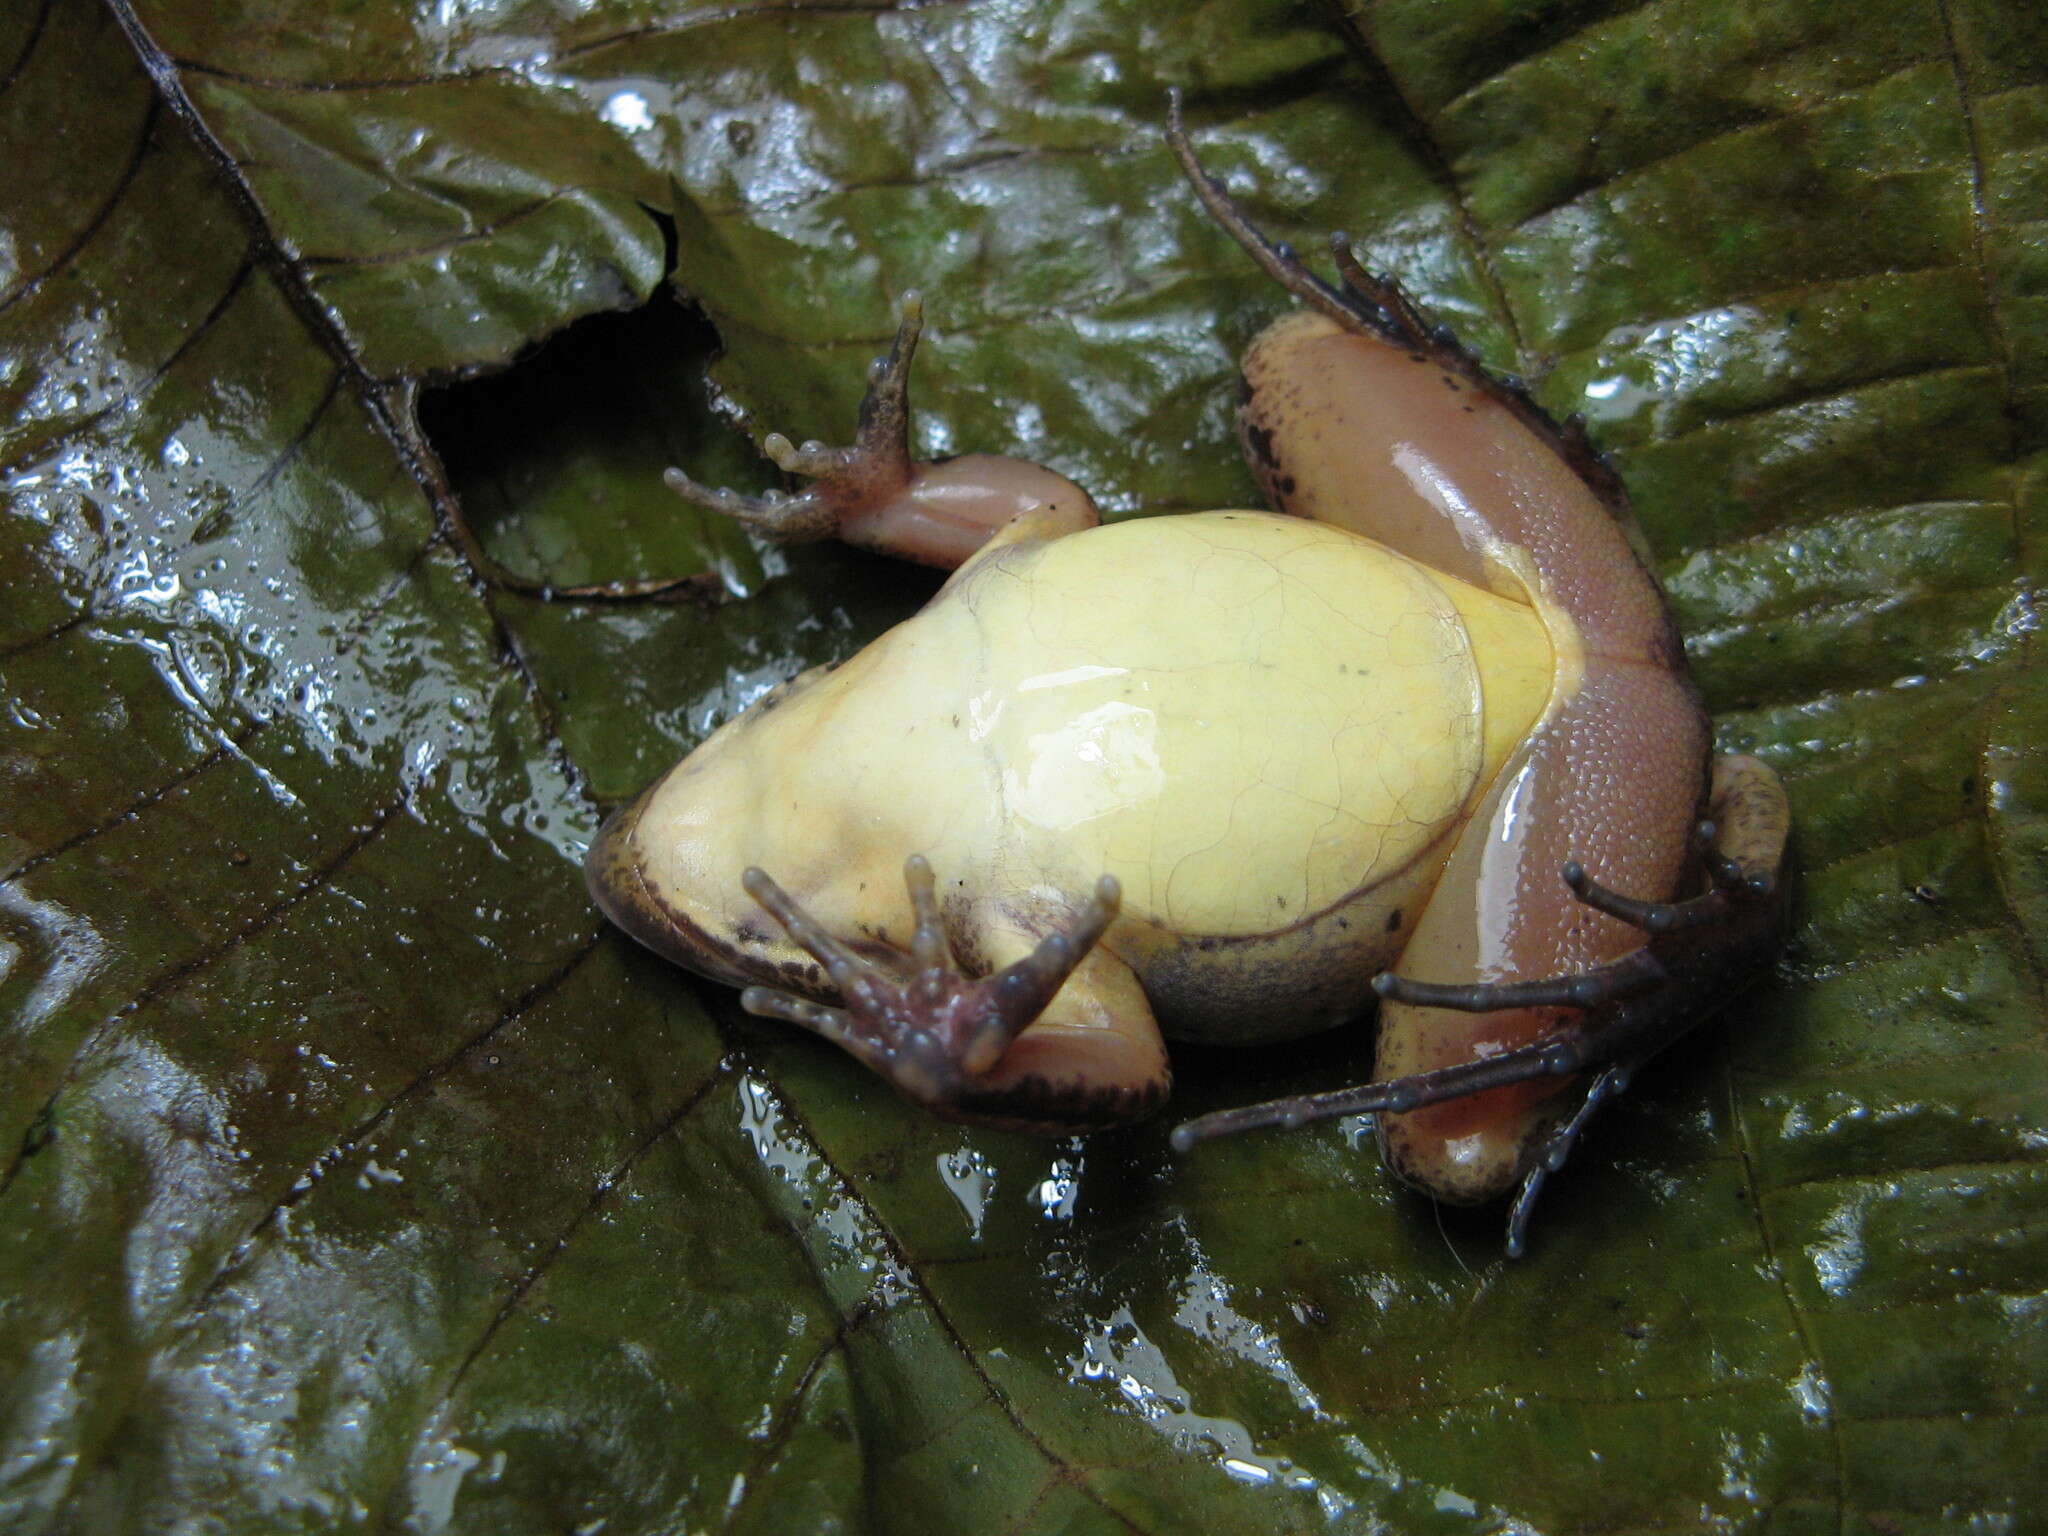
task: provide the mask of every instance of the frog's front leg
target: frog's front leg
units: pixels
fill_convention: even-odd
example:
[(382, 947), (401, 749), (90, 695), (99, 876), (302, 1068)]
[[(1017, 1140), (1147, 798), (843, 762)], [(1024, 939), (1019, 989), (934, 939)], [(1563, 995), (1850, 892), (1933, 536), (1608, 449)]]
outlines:
[(799, 1025), (842, 1047), (919, 1105), (944, 1118), (1054, 1134), (1079, 1133), (1144, 1117), (1162, 1102), (1171, 1086), (1166, 1054), (1149, 1007), (1128, 966), (1097, 944), (1115, 918), (1122, 898), (1117, 880), (1105, 875), (1065, 927), (1038, 941), (1027, 953), (983, 977), (969, 976), (957, 963), (939, 911), (931, 865), (920, 855), (905, 864), (905, 878), (915, 919), (907, 968), (860, 956), (837, 939), (758, 867), (745, 871), (744, 888), (821, 967), (841, 1000), (836, 1008), (784, 990), (752, 985), (741, 996), (747, 1011)]
[(1054, 537), (1098, 524), (1099, 514), (1087, 494), (1064, 477), (1028, 461), (991, 454), (967, 454), (941, 461), (916, 461), (910, 456), (908, 378), (922, 327), (922, 299), (913, 291), (902, 299), (899, 327), (890, 351), (872, 363), (854, 444), (836, 448), (813, 441), (798, 446), (778, 431), (763, 439), (763, 450), (782, 470), (812, 478), (813, 483), (798, 493), (752, 497), (699, 484), (678, 468), (668, 470), (665, 483), (688, 501), (733, 518), (776, 542), (806, 542), (831, 538), (942, 569), (955, 569), (1008, 526), (1012, 537)]

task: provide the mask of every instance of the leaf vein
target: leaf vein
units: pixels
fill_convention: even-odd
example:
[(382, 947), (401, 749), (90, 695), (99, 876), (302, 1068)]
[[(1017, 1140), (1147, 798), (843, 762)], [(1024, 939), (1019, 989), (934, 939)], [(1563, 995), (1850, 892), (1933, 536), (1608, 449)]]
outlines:
[(153, 99), (147, 103), (142, 120), (138, 126), (133, 154), (120, 176), (99, 207), (84, 221), (71, 243), (55, 255), (41, 271), (25, 277), (10, 291), (0, 295), (0, 315), (34, 292), (58, 272), (64, 269), (106, 224), (138, 178), (142, 167), (151, 150), (158, 105)]
[[(64, 1092), (76, 1079), (84, 1060), (125, 1021), (236, 951), (313, 896), (326, 889), (332, 878), (353, 858), (372, 843), (408, 803), (403, 794), (379, 810), (328, 859), (291, 890), (208, 949), (177, 964), (148, 981), (129, 1001), (84, 1034), (58, 1081), (31, 1123), (45, 1123)], [(0, 1177), (0, 1199), (8, 1193), (28, 1159), (41, 1144), (32, 1138), (15, 1150)]]
[(255, 1246), (281, 1216), (319, 1186), (329, 1171), (349, 1156), (402, 1107), (426, 1093), (482, 1047), (562, 988), (596, 951), (604, 935), (595, 932), (548, 975), (536, 981), (507, 1002), (493, 1020), (388, 1095), (376, 1109), (313, 1157), (299, 1176), (252, 1223), (196, 1297), (191, 1309), (195, 1315), (206, 1308), (254, 1255)]

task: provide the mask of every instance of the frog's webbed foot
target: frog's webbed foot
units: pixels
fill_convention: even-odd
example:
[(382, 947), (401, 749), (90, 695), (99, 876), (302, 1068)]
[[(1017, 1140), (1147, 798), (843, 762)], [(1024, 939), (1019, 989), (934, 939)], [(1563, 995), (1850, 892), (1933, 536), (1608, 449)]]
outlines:
[(975, 1083), (995, 1071), (1020, 1033), (1039, 1016), (1117, 916), (1121, 894), (1117, 880), (1105, 875), (1067, 927), (1043, 939), (1029, 955), (986, 977), (969, 977), (958, 967), (941, 920), (929, 861), (916, 854), (906, 861), (904, 874), (915, 918), (907, 976), (855, 953), (831, 935), (759, 867), (744, 872), (743, 887), (825, 970), (843, 1004), (833, 1008), (778, 989), (756, 986), (742, 992), (742, 1005), (751, 1013), (797, 1024), (844, 1048), (915, 1101), (944, 1111), (968, 1096)]
[(1339, 282), (1333, 284), (1308, 267), (1291, 244), (1268, 237), (1215, 177), (1202, 166), (1185, 129), (1180, 90), (1169, 91), (1166, 140), (1189, 182), (1211, 216), (1283, 290), (1343, 328), (1426, 358), (1443, 370), (1469, 380), (1536, 431), (1612, 510), (1624, 511), (1628, 502), (1620, 480), (1592, 443), (1581, 418), (1575, 415), (1560, 423), (1531, 397), (1520, 377), (1496, 373), (1462, 344), (1451, 327), (1432, 319), (1391, 275), (1365, 269), (1347, 233), (1333, 232), (1328, 239)]
[(1765, 968), (1781, 942), (1787, 895), (1779, 876), (1788, 820), (1783, 793), (1771, 771), (1751, 758), (1725, 758), (1716, 763), (1715, 805), (1725, 820), (1699, 822), (1693, 840), (1709, 884), (1704, 892), (1683, 901), (1645, 902), (1611, 891), (1568, 862), (1560, 874), (1574, 899), (1643, 932), (1645, 944), (1609, 964), (1572, 974), (1526, 981), (1441, 986), (1383, 973), (1372, 984), (1382, 1000), (1475, 1013), (1530, 1007), (1562, 1007), (1577, 1013), (1531, 1045), (1434, 1070), (1346, 1089), (1221, 1111), (1183, 1123), (1171, 1135), (1176, 1152), (1214, 1137), (1266, 1126), (1295, 1127), (1329, 1117), (1382, 1112), (1396, 1114), (1539, 1078), (1594, 1073), (1578, 1106), (1537, 1142), (1510, 1210), (1506, 1251), (1520, 1257), (1533, 1204), (1548, 1174), (1559, 1170), (1596, 1111), (1625, 1088), (1636, 1067), (1699, 1021), (1702, 997), (1724, 992)]
[(901, 300), (899, 326), (889, 352), (871, 363), (855, 441), (851, 446), (830, 447), (814, 440), (797, 445), (779, 431), (763, 439), (763, 452), (783, 470), (813, 478), (813, 484), (795, 495), (773, 492), (757, 497), (702, 485), (677, 467), (667, 470), (664, 483), (687, 501), (733, 518), (776, 542), (806, 542), (837, 536), (847, 522), (903, 496), (916, 470), (909, 452), (908, 374), (921, 331), (923, 312), (922, 298), (913, 290)]

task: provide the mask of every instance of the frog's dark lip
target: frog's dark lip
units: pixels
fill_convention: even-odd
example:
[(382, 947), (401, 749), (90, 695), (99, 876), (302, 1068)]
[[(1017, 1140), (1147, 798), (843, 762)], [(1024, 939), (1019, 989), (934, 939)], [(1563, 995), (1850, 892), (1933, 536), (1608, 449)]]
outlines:
[(740, 964), (738, 951), (666, 901), (647, 883), (636, 839), (640, 818), (653, 789), (609, 815), (592, 842), (584, 863), (586, 888), (601, 912), (627, 935), (660, 957), (731, 987), (744, 987), (761, 978)]

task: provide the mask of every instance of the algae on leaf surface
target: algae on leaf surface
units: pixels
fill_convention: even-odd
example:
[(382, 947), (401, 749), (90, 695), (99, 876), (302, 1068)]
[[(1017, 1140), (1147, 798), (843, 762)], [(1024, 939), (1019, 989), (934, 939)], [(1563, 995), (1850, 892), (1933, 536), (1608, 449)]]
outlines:
[[(2031, 4), (1648, 4), (1127, 5), (380, 7), (29, 0), (0, 21), (0, 1526), (25, 1532), (128, 1529), (1456, 1531), (2025, 1529), (2048, 1499), (2040, 1399), (2048, 1373), (2048, 847), (2037, 617), (2048, 374), (2048, 27)], [(1765, 754), (1794, 792), (1804, 893), (1795, 947), (1773, 982), (1650, 1069), (1548, 1194), (1528, 1260), (1500, 1258), (1497, 1213), (1435, 1215), (1339, 1125), (1168, 1154), (1159, 1124), (1061, 1145), (934, 1124), (841, 1058), (637, 953), (589, 910), (575, 862), (599, 815), (779, 677), (847, 652), (920, 601), (930, 582), (842, 552), (760, 553), (650, 485), (672, 459), (725, 484), (761, 473), (720, 410), (796, 436), (841, 437), (902, 289), (925, 291), (934, 327), (915, 382), (923, 449), (1009, 451), (1052, 463), (1118, 513), (1247, 502), (1230, 430), (1232, 355), (1284, 303), (1185, 193), (1159, 139), (1167, 85), (1182, 85), (1202, 152), (1263, 221), (1307, 250), (1337, 227), (1557, 412), (1583, 411), (1630, 481), (1726, 746)], [(1255, 1058), (1183, 1056), (1179, 1111), (1350, 1080), (1370, 1055), (1356, 1039)], [(549, 602), (537, 586), (688, 573), (734, 601)]]

